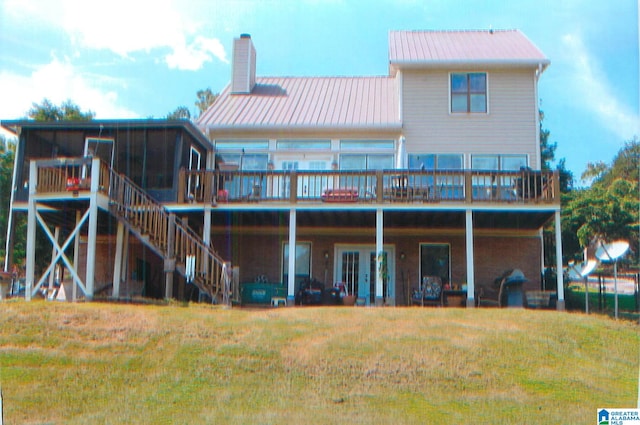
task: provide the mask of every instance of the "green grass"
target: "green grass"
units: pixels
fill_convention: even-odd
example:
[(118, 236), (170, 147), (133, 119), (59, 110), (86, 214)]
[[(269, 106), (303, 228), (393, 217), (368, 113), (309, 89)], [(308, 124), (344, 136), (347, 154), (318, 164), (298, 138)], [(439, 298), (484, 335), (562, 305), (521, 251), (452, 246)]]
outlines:
[[(606, 314), (613, 317), (615, 310), (615, 295), (609, 291), (602, 294), (602, 301), (600, 301), (600, 295), (597, 289), (590, 287), (589, 294), (589, 307), (590, 313), (602, 314)], [(640, 317), (638, 310), (636, 296), (632, 294), (618, 294), (618, 307), (619, 317), (627, 320), (638, 321)], [(584, 286), (575, 284), (568, 287), (565, 293), (566, 304), (568, 309), (574, 310), (585, 311), (585, 295)]]
[(211, 306), (78, 304), (12, 301), (0, 303), (0, 378), (2, 385), (5, 424), (286, 424), (423, 424), (427, 423), (594, 424), (598, 407), (635, 407), (637, 397), (640, 341), (637, 324), (594, 315), (507, 309), (383, 308), (286, 308), (262, 310), (226, 309)]

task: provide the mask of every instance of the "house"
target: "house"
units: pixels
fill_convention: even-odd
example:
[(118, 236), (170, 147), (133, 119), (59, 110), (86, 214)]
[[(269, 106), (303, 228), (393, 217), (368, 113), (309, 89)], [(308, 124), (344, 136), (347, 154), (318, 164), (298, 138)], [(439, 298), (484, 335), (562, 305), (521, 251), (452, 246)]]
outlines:
[[(549, 61), (520, 31), (394, 31), (389, 34), (389, 73), (382, 76), (330, 77), (260, 77), (256, 74), (258, 57), (252, 38), (247, 33), (234, 40), (231, 81), (215, 102), (195, 123), (158, 121), (60, 124), (58, 129), (31, 122), (2, 122), (21, 136), (14, 182), (29, 181), (28, 189), (15, 187), (13, 209), (27, 210), (31, 229), (47, 214), (56, 215), (52, 197), (70, 199), (98, 211), (110, 229), (75, 224), (79, 232), (86, 231), (88, 246), (96, 239), (95, 252), (112, 253), (102, 278), (105, 290), (120, 297), (120, 287), (141, 275), (154, 275), (156, 283), (146, 282), (164, 297), (184, 297), (192, 287), (215, 299), (234, 280), (231, 296), (240, 301), (244, 287), (267, 298), (286, 298), (290, 304), (310, 280), (323, 288), (340, 287), (364, 305), (410, 305), (422, 298), (427, 282), (441, 282), (441, 305), (463, 298), (462, 305), (474, 306), (487, 297), (500, 303), (496, 279), (517, 268), (527, 277), (523, 290), (540, 290), (543, 266), (561, 267), (560, 198), (557, 173), (541, 171), (537, 84)], [(82, 184), (89, 160), (91, 166), (90, 187), (55, 188), (55, 197), (41, 179), (68, 178), (74, 171)], [(542, 227), (550, 221), (555, 221), (557, 265), (544, 265)], [(86, 159), (91, 140), (102, 138), (108, 128), (113, 145), (111, 159)], [(27, 280), (33, 287), (41, 286), (56, 264), (78, 264), (55, 254), (49, 270), (37, 277), (33, 265), (27, 264)], [(76, 272), (78, 285), (94, 287), (83, 292), (90, 298), (96, 293), (96, 272), (87, 253), (85, 280)], [(149, 168), (155, 160), (167, 161), (172, 152), (176, 157), (159, 173)], [(557, 281), (557, 307), (564, 308), (562, 274)], [(148, 169), (134, 164), (131, 137), (139, 141), (137, 157)], [(74, 169), (62, 168), (60, 156), (75, 158)], [(59, 146), (70, 133), (76, 141), (72, 150)], [(187, 240), (196, 247), (185, 250), (178, 241)], [(152, 260), (138, 261), (145, 251)], [(48, 239), (57, 240), (52, 230)]]

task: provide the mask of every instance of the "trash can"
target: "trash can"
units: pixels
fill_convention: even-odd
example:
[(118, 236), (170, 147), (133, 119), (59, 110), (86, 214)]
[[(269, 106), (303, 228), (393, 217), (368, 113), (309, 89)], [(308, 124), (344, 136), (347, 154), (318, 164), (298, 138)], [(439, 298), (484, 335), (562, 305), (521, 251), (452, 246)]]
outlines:
[(272, 283), (253, 282), (251, 283), (242, 283), (240, 286), (241, 300), (241, 304), (245, 305), (248, 304), (255, 304), (270, 305), (272, 297), (286, 297), (286, 289), (282, 284)]

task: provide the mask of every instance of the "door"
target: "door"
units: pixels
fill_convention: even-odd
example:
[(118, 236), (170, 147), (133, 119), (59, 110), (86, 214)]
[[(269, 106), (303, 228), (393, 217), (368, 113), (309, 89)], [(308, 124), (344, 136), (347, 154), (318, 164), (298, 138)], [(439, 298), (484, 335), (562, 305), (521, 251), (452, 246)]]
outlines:
[[(330, 170), (331, 157), (312, 157), (314, 158), (296, 159), (276, 159), (276, 165), (277, 169), (288, 171), (321, 171)], [(324, 190), (332, 187), (332, 183), (328, 176), (323, 177), (303, 175), (298, 177), (297, 182), (297, 196), (300, 198), (319, 198)], [(281, 192), (281, 196), (285, 197), (289, 197), (290, 193), (290, 183), (288, 179), (284, 179), (282, 185)]]
[[(193, 145), (190, 148), (189, 171), (197, 171), (201, 169), (201, 163), (202, 161), (201, 154)], [(188, 196), (195, 196), (199, 188), (200, 184), (200, 175), (196, 173), (195, 175), (190, 173), (187, 182), (187, 192)]]
[[(93, 137), (89, 137), (85, 139), (84, 156), (87, 157), (99, 158), (107, 164), (108, 164), (110, 168), (113, 168), (114, 139)], [(81, 177), (84, 179), (90, 177), (86, 164), (82, 169)]]
[[(377, 257), (374, 245), (362, 246), (352, 246), (345, 245), (336, 247), (337, 253), (337, 261), (335, 273), (336, 278), (335, 281), (344, 283), (349, 295), (354, 294), (367, 305), (375, 305), (376, 295)], [(390, 246), (384, 246), (384, 254), (387, 259), (387, 279), (383, 283), (383, 292), (381, 295), (387, 304), (395, 302), (395, 285), (394, 278), (395, 274), (394, 255), (394, 248)]]

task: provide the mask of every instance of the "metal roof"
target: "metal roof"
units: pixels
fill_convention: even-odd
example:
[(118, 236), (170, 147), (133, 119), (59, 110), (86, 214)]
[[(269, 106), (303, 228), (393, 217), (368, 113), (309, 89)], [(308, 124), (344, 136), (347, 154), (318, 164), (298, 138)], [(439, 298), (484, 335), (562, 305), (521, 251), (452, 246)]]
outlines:
[(443, 66), (462, 65), (500, 65), (546, 67), (550, 62), (545, 56), (524, 34), (517, 30), (472, 30), (468, 31), (390, 31), (389, 36), (389, 59), (392, 70), (407, 67)]
[(395, 78), (384, 76), (375, 77), (288, 77), (258, 78), (255, 86), (250, 94), (231, 94), (228, 86), (214, 104), (198, 119), (198, 125), (209, 130), (251, 130), (274, 129), (302, 130), (343, 129), (400, 129), (398, 92)]

